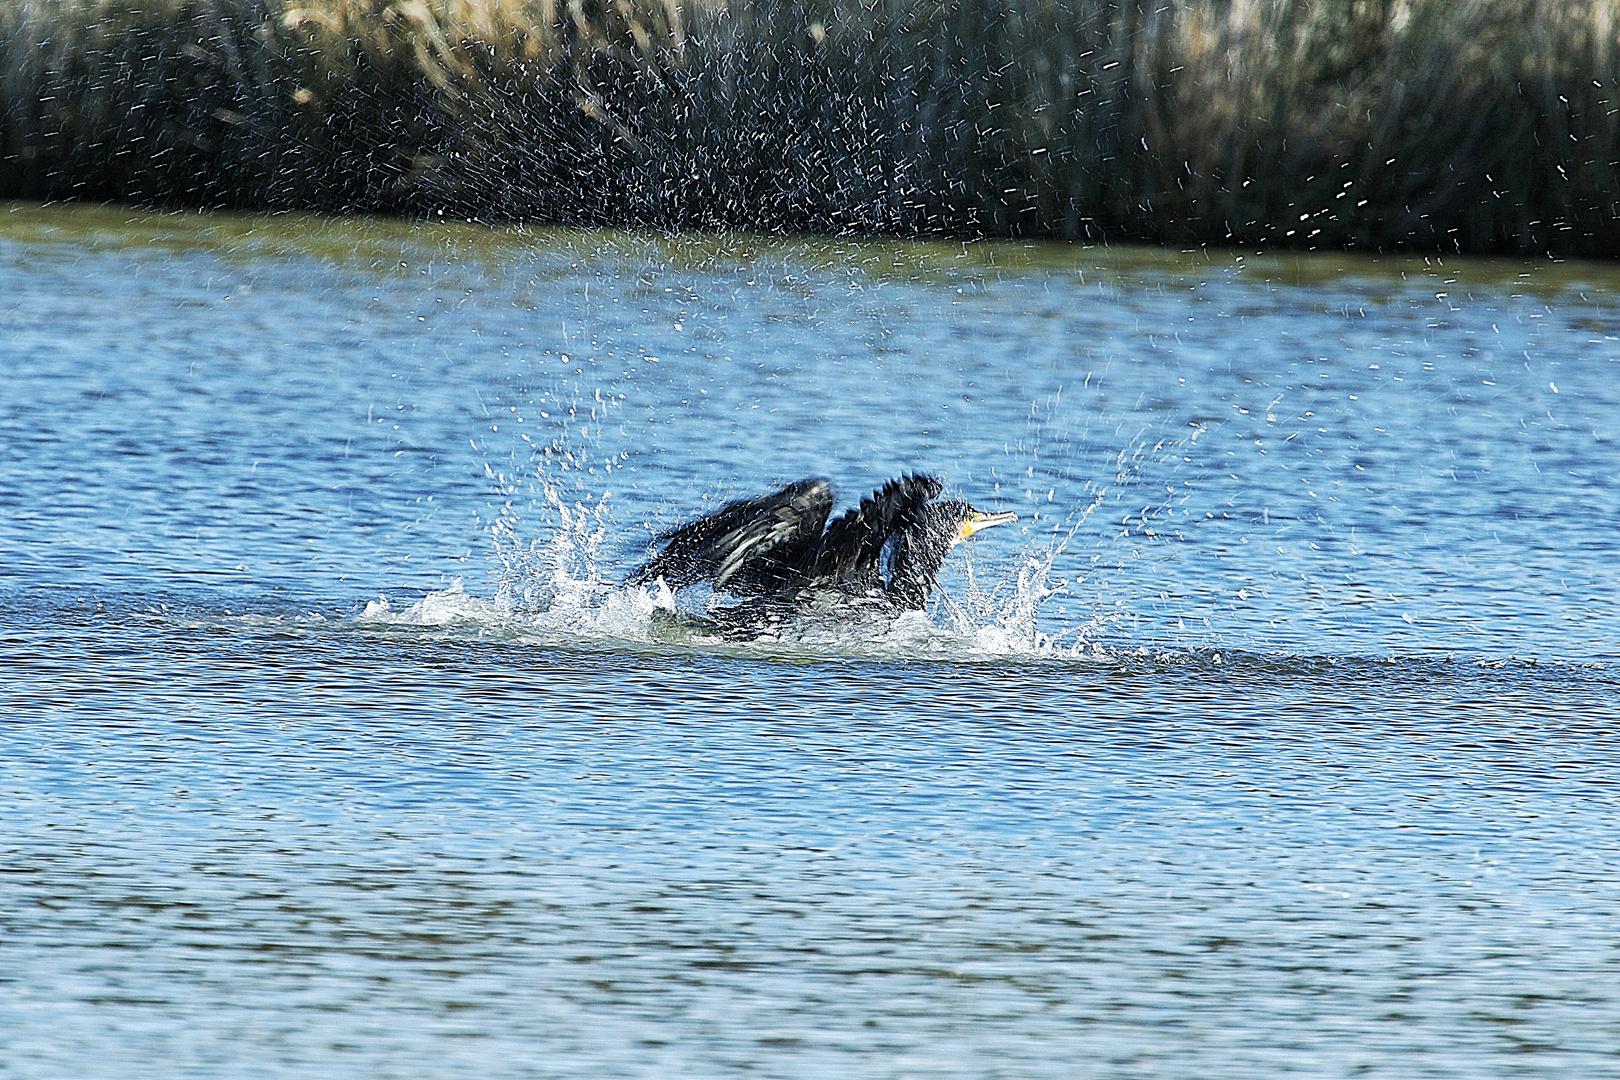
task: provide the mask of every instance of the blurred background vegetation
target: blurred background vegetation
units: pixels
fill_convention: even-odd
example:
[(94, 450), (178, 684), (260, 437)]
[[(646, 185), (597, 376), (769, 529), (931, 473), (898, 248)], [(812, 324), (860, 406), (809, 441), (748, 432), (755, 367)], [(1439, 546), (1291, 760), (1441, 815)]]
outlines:
[(596, 224), (1080, 239), (1614, 256), (1620, 253), (1620, 26), (1611, 0), (0, 0), (0, 197), (412, 214)]

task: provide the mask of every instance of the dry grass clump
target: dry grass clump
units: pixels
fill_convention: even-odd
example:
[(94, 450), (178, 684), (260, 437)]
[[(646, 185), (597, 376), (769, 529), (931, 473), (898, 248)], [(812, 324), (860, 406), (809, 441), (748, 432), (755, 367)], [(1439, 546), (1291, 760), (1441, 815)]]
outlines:
[(1379, 248), (1620, 254), (1619, 24), (1615, 0), (302, 0), (11, 0), (0, 7), (0, 194), (255, 207), (302, 207), (640, 225), (1007, 235)]

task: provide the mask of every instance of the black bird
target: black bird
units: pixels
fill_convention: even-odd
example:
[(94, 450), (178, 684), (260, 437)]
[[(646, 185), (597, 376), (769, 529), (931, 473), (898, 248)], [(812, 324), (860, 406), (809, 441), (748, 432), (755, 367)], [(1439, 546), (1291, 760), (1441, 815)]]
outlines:
[(715, 590), (802, 610), (834, 610), (854, 603), (897, 610), (923, 609), (949, 550), (981, 529), (1018, 520), (1016, 513), (986, 513), (958, 500), (936, 501), (944, 486), (933, 476), (908, 475), (892, 480), (828, 525), (827, 521), (835, 502), (830, 482), (822, 478), (803, 479), (767, 496), (731, 502), (708, 514), (658, 535), (662, 550), (630, 574), (629, 584), (646, 584), (662, 578), (672, 589), (708, 580)]

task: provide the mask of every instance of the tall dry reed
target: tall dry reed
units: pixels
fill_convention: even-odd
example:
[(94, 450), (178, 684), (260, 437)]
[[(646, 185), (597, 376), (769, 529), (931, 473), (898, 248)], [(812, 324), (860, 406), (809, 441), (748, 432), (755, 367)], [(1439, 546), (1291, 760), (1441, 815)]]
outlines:
[(303, 207), (613, 224), (954, 234), (1614, 255), (1620, 252), (1620, 25), (1613, 0), (345, 0), (0, 0), (0, 195), (259, 207)]

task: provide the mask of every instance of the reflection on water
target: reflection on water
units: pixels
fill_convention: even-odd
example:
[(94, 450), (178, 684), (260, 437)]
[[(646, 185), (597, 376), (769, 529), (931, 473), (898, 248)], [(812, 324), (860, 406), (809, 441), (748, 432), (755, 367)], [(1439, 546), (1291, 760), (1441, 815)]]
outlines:
[[(1616, 300), (1607, 266), (569, 233), (17, 206), (0, 217), (0, 710), (0, 776), (13, 809), (0, 848), (0, 1054), (7, 1075), (388, 1075), (1074, 1076), (1433, 1075), (1598, 1075), (1616, 1052), (1614, 646)], [(719, 644), (659, 631), (650, 594), (619, 585), (657, 528), (787, 479), (827, 475), (847, 505), (891, 475), (934, 470), (957, 495), (1021, 517), (959, 549), (928, 616), (753, 644)]]

